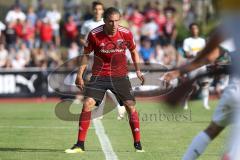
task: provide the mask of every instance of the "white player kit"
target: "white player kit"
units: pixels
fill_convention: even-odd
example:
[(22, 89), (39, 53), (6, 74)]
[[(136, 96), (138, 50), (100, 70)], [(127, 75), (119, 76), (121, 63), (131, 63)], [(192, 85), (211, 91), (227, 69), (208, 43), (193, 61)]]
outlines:
[(99, 26), (104, 24), (103, 19), (102, 19), (99, 21), (95, 21), (94, 19), (90, 19), (90, 20), (85, 21), (81, 28), (81, 35), (85, 35), (85, 40), (86, 40), (88, 35), (90, 31)]
[[(223, 26), (219, 29), (222, 29), (220, 33), (224, 35), (222, 35), (227, 41), (227, 47), (222, 42), (221, 47), (226, 49), (230, 52), (231, 62), (229, 84), (225, 89), (222, 95), (218, 105), (215, 110), (212, 120), (217, 126), (225, 128), (225, 127), (233, 123), (232, 131), (232, 135), (228, 137), (230, 137), (230, 145), (228, 153), (224, 156), (224, 160), (239, 160), (240, 154), (240, 112), (240, 69), (239, 71), (240, 65), (240, 33), (239, 29), (240, 21), (240, 16), (235, 16), (235, 14), (228, 17), (223, 21)], [(202, 154), (208, 145), (212, 140), (206, 131), (201, 132), (193, 139), (191, 144), (183, 157), (183, 160), (194, 160)]]
[[(200, 37), (190, 37), (186, 39), (185, 38), (183, 45), (183, 49), (188, 55), (189, 56), (193, 57), (188, 60), (190, 61), (197, 56), (198, 53), (205, 47), (206, 43), (205, 39), (204, 39)], [(206, 84), (201, 86), (202, 90), (201, 94), (202, 92), (203, 105), (205, 109), (210, 109), (209, 104), (208, 106), (209, 92), (209, 84), (211, 80), (210, 78), (206, 77), (202, 78), (198, 81), (201, 84), (205, 83)], [(192, 79), (198, 75), (207, 72), (207, 68), (206, 66), (202, 66), (202, 67), (196, 69), (188, 73), (188, 77), (191, 79)], [(187, 100), (185, 103), (184, 109), (187, 109), (188, 107)]]
[[(239, 84), (240, 80), (232, 75), (230, 75), (230, 78), (228, 86), (225, 88), (218, 105), (214, 113), (212, 120), (217, 124), (220, 126), (225, 127), (231, 123), (232, 123), (234, 110), (236, 109), (236, 106), (234, 105), (236, 97), (237, 91), (240, 83)], [(235, 56), (233, 56), (238, 54), (234, 51), (236, 50), (235, 47), (233, 40), (234, 39), (229, 39), (221, 44), (221, 47), (225, 49), (230, 53), (231, 61), (233, 60), (231, 59), (235, 59)]]
[(222, 28), (227, 37), (232, 37), (235, 48), (230, 54), (231, 60), (231, 70), (229, 84), (226, 88), (221, 99), (218, 107), (213, 117), (213, 120), (220, 125), (226, 125), (230, 123), (231, 121), (234, 125), (232, 131), (232, 135), (230, 141), (230, 149), (229, 156), (230, 160), (239, 160), (240, 154), (240, 137), (239, 132), (240, 134), (240, 100), (240, 51), (240, 30), (239, 32), (240, 18), (239, 13), (230, 16), (226, 18), (225, 23), (225, 24)]

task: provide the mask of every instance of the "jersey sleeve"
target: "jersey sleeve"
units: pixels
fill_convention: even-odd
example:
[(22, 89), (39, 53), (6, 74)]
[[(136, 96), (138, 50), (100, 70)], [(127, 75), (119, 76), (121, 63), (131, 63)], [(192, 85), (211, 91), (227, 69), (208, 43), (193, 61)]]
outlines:
[(91, 52), (95, 49), (94, 48), (95, 42), (94, 37), (91, 32), (88, 34), (88, 35), (87, 39), (85, 47), (84, 45), (84, 50), (90, 53)]
[(128, 37), (128, 43), (129, 41), (128, 49), (131, 51), (135, 49), (136, 48), (136, 44), (132, 34), (129, 30)]

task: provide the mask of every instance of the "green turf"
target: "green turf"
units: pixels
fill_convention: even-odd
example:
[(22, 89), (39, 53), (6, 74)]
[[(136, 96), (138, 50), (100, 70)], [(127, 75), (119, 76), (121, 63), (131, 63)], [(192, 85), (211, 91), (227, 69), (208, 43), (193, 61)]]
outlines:
[[(68, 155), (62, 152), (74, 143), (76, 138), (78, 122), (68, 122), (60, 120), (54, 115), (55, 103), (49, 103), (39, 104), (0, 104), (0, 160), (75, 160), (104, 160), (105, 158), (98, 139), (95, 133), (95, 129), (91, 127), (88, 133), (87, 141), (85, 146), (87, 151), (83, 154)], [(108, 136), (117, 155), (120, 160), (179, 160), (193, 137), (200, 131), (207, 126), (211, 118), (213, 108), (209, 111), (203, 109), (199, 101), (189, 103), (192, 107), (191, 111), (178, 112), (173, 114), (164, 110), (162, 104), (146, 102), (139, 102), (137, 106), (140, 113), (141, 128), (142, 134), (142, 144), (147, 153), (134, 153), (131, 134), (127, 119), (120, 121), (116, 119), (117, 115), (115, 111), (108, 113), (102, 121)], [(224, 139), (226, 135), (226, 130), (208, 147), (205, 153), (199, 160), (218, 160), (224, 148)], [(76, 113), (82, 108), (80, 106), (74, 105), (70, 110)], [(168, 119), (165, 117), (160, 117), (159, 113), (168, 115)], [(217, 102), (213, 101), (210, 106), (215, 106)]]

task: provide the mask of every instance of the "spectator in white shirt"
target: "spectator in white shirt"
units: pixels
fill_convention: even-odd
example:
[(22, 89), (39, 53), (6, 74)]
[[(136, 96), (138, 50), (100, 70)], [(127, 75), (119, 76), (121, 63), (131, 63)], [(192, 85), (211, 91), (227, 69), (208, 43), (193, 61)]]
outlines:
[(189, 28), (191, 32), (191, 37), (185, 39), (183, 45), (183, 49), (185, 53), (185, 57), (188, 59), (191, 59), (197, 56), (198, 52), (202, 50), (205, 46), (206, 42), (205, 39), (199, 36), (199, 28), (197, 24), (193, 23), (192, 23)]
[(26, 63), (25, 59), (21, 58), (21, 56), (18, 52), (18, 55), (17, 53), (13, 59), (12, 59), (11, 63), (11, 67), (14, 69), (24, 69), (26, 64)]
[(0, 68), (2, 68), (7, 66), (8, 56), (8, 51), (5, 49), (4, 44), (0, 44)]
[(13, 10), (10, 10), (7, 14), (5, 20), (7, 23), (11, 22), (15, 22), (19, 19), (21, 21), (25, 21), (26, 17), (26, 15), (21, 11), (20, 7), (16, 5)]
[(31, 56), (30, 50), (27, 48), (25, 43), (21, 43), (23, 44), (20, 44), (20, 47), (18, 51), (17, 52), (17, 56), (18, 54), (20, 58), (23, 59), (24, 59), (26, 67), (30, 62)]
[(52, 6), (52, 10), (47, 12), (46, 16), (50, 21), (53, 31), (53, 34), (56, 46), (59, 46), (60, 44), (60, 37), (59, 33), (60, 27), (59, 23), (61, 19), (61, 14), (57, 9), (57, 7), (54, 3)]

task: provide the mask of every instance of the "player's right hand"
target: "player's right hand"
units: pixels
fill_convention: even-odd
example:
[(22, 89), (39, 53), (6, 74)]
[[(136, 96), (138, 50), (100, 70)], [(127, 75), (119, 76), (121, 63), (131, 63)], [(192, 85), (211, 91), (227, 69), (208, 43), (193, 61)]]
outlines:
[(82, 77), (77, 77), (75, 81), (76, 86), (81, 90), (83, 90), (84, 86), (84, 81)]

